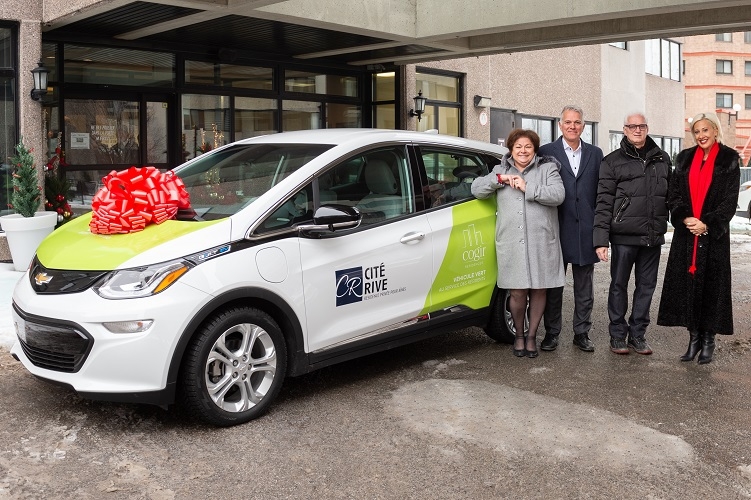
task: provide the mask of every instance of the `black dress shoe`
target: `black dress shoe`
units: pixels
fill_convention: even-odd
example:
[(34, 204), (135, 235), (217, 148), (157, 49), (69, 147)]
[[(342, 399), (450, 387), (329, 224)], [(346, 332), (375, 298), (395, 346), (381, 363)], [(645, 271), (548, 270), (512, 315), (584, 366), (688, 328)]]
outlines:
[(529, 358), (536, 358), (538, 355), (539, 354), (537, 349), (536, 349), (532, 351), (528, 350), (526, 350), (526, 356)]
[(513, 349), (513, 352), (514, 356), (518, 357), (522, 357), (526, 356), (527, 352), (525, 349)]
[(594, 352), (594, 345), (590, 339), (588, 338), (588, 334), (581, 334), (579, 335), (575, 335), (573, 340), (573, 344), (583, 351), (588, 352)]
[(546, 334), (543, 340), (540, 345), (540, 349), (544, 351), (554, 351), (557, 347), (559, 342), (558, 339), (558, 335), (552, 334)]

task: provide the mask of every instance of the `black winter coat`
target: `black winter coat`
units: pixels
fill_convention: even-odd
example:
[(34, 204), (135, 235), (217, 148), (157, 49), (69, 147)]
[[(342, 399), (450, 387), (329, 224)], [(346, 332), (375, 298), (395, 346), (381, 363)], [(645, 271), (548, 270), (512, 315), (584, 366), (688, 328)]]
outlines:
[(664, 244), (664, 235), (667, 231), (668, 213), (666, 201), (671, 170), (670, 157), (647, 135), (645, 146), (646, 154), (645, 159), (640, 158), (635, 147), (624, 137), (621, 142), (621, 147), (605, 157), (600, 168), (596, 209), (594, 222), (593, 241), (595, 247), (609, 247), (608, 243), (639, 246), (658, 246)]
[(689, 329), (729, 335), (733, 333), (733, 322), (731, 294), (730, 236), (729, 223), (736, 211), (740, 180), (740, 157), (734, 149), (720, 144), (720, 150), (716, 158), (711, 185), (708, 190), (699, 219), (708, 226), (708, 235), (699, 237), (694, 278), (687, 272), (691, 263), (695, 238), (685, 226), (682, 220), (693, 215), (688, 182), (688, 174), (697, 146), (682, 151), (676, 158), (676, 168), (670, 184), (668, 202), (674, 231), (664, 278), (657, 323), (664, 326), (683, 326)]

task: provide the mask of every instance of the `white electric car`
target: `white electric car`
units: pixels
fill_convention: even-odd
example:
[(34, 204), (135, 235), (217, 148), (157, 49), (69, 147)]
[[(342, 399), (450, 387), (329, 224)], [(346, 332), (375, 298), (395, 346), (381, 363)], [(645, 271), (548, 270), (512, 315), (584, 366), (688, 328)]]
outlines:
[(205, 422), (229, 426), (260, 416), (275, 398), (285, 377), (304, 374), (321, 367), (471, 325), (482, 326), (493, 339), (506, 342), (513, 339), (513, 324), (507, 309), (507, 292), (496, 288), (495, 199), (475, 200), (469, 191), (472, 179), (491, 170), (507, 149), (491, 144), (435, 134), (384, 130), (336, 129), (282, 133), (235, 142), (198, 157), (174, 169), (190, 193), (191, 207), (172, 219), (129, 234), (103, 235), (89, 232), (90, 214), (75, 219), (53, 232), (40, 246), (27, 274), (20, 280), (13, 294), (13, 310), (18, 339), (11, 352), (33, 375), (68, 386), (85, 398), (168, 406), (178, 400)]

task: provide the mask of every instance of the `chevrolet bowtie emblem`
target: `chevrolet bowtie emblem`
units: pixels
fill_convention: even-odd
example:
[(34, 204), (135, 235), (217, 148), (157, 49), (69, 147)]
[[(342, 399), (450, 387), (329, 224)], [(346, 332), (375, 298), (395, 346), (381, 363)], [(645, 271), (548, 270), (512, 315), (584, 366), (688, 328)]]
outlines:
[(35, 280), (36, 285), (40, 286), (43, 285), (47, 284), (52, 280), (52, 276), (48, 276), (45, 272), (41, 272), (36, 274), (34, 278)]

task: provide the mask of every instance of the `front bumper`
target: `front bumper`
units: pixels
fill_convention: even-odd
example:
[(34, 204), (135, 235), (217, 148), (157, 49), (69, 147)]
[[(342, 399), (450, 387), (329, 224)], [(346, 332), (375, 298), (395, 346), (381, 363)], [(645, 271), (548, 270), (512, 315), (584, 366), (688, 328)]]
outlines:
[[(133, 401), (132, 395), (164, 391), (167, 387), (168, 372), (176, 345), (194, 312), (210, 299), (210, 295), (178, 282), (160, 294), (145, 298), (124, 300), (105, 300), (89, 289), (81, 293), (53, 295), (37, 295), (31, 287), (28, 277), (23, 277), (15, 288), (13, 299), (13, 317), (18, 337), (10, 352), (35, 376), (69, 386), (82, 395), (99, 399)], [(141, 320), (152, 319), (153, 325), (145, 332), (134, 334), (113, 334), (103, 326), (103, 322)]]

